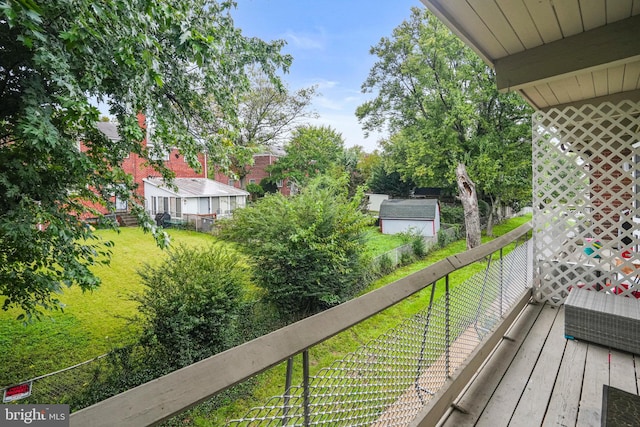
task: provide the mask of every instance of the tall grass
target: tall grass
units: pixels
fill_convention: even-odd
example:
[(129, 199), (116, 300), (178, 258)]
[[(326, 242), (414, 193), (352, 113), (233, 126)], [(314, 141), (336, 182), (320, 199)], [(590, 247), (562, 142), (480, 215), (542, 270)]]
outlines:
[[(110, 265), (94, 267), (93, 271), (102, 281), (101, 287), (92, 292), (83, 292), (77, 287), (66, 289), (60, 300), (66, 306), (62, 312), (50, 312), (43, 320), (24, 326), (22, 322), (14, 319), (21, 313), (15, 309), (0, 313), (0, 386), (11, 384), (71, 366), (105, 353), (115, 348), (134, 343), (140, 334), (139, 325), (129, 320), (138, 313), (136, 303), (131, 299), (131, 295), (142, 291), (142, 284), (137, 271), (164, 259), (165, 254), (155, 243), (151, 236), (145, 235), (139, 228), (121, 228), (119, 232), (98, 229), (97, 234), (104, 239), (115, 243)], [(371, 227), (367, 233), (368, 249), (373, 256), (403, 244), (400, 236), (382, 235), (376, 227)], [(214, 239), (211, 235), (189, 231), (168, 229), (173, 243), (197, 246), (210, 244)]]
[[(19, 310), (0, 311), (0, 385), (7, 385), (67, 367), (103, 354), (114, 348), (134, 342), (139, 335), (138, 326), (128, 320), (137, 312), (136, 303), (130, 299), (131, 294), (143, 290), (137, 271), (147, 263), (158, 263), (166, 254), (156, 246), (152, 237), (135, 228), (122, 228), (119, 233), (109, 230), (99, 230), (95, 232), (106, 240), (115, 241), (110, 267), (96, 267), (93, 271), (102, 281), (101, 287), (92, 292), (82, 292), (77, 286), (66, 289), (59, 299), (66, 305), (63, 312), (56, 311), (49, 313), (44, 319), (25, 326), (21, 321), (16, 321)], [(189, 245), (206, 245), (214, 239), (211, 235), (181, 230), (168, 230), (173, 242)]]

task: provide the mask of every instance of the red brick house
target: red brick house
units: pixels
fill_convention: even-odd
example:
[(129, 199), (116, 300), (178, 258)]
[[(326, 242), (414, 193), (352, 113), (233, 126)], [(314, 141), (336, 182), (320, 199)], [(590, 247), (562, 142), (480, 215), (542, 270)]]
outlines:
[[(250, 183), (259, 184), (264, 178), (268, 177), (267, 167), (275, 163), (285, 152), (275, 149), (268, 152), (254, 155), (254, 164), (250, 166), (248, 174), (239, 182), (220, 172), (215, 172), (214, 180), (220, 183), (243, 189)], [(208, 171), (208, 163), (206, 154), (198, 154), (198, 160), (201, 166), (201, 171), (197, 172), (191, 168), (183, 156), (174, 148), (164, 156), (163, 160), (168, 168), (175, 173), (175, 178), (210, 178)], [(122, 167), (124, 171), (132, 176), (137, 186), (136, 192), (142, 198), (146, 200), (144, 179), (159, 178), (159, 173), (152, 168), (145, 159), (132, 152), (123, 162)], [(116, 123), (106, 122), (98, 122), (97, 127), (109, 138), (116, 141), (120, 138)], [(129, 210), (126, 202), (115, 199), (115, 213), (121, 216)], [(285, 183), (280, 182), (278, 186), (283, 195), (289, 195), (290, 190)], [(138, 118), (139, 126), (146, 129), (145, 116), (139, 113)], [(104, 214), (111, 213), (101, 206), (92, 206), (98, 211)], [(147, 134), (142, 142), (143, 146), (151, 145)], [(147, 211), (151, 211), (151, 206), (146, 206)], [(84, 149), (82, 142), (79, 148)]]
[[(200, 173), (191, 168), (184, 158), (177, 149), (172, 149), (163, 159), (167, 167), (176, 174), (176, 177), (187, 178), (207, 178), (206, 161), (205, 157), (202, 153), (197, 157), (202, 167)], [(144, 190), (143, 179), (151, 177), (158, 177), (159, 175), (145, 160), (135, 153), (131, 153), (123, 162), (123, 170), (134, 178), (134, 181), (137, 185), (137, 194), (144, 198)], [(96, 127), (113, 140), (119, 139), (117, 128), (117, 124), (109, 122), (99, 122)], [(116, 211), (127, 211), (126, 203), (120, 204), (116, 202)], [(138, 120), (141, 127), (145, 128), (144, 115), (139, 115)], [(149, 143), (146, 136), (142, 143), (144, 147)]]
[[(276, 163), (280, 157), (285, 155), (284, 150), (278, 147), (272, 147), (267, 151), (253, 155), (254, 164), (250, 166), (247, 174), (239, 180), (234, 179), (219, 171), (216, 171), (215, 176), (216, 181), (238, 188), (245, 189), (248, 184), (260, 184), (263, 179), (269, 177), (268, 167)], [(291, 190), (286, 180), (277, 182), (278, 191), (286, 196), (290, 195)]]

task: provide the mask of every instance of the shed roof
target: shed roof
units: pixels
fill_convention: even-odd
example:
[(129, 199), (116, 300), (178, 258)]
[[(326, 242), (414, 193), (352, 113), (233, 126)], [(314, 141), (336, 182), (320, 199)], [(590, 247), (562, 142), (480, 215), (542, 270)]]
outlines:
[(438, 199), (389, 199), (383, 201), (380, 208), (379, 217), (382, 219), (414, 219), (431, 220), (435, 219), (438, 206)]
[(195, 197), (210, 197), (233, 196), (248, 196), (249, 192), (206, 178), (174, 178), (173, 181), (174, 188), (165, 184), (164, 180), (160, 178), (148, 178), (143, 181), (154, 186), (175, 194), (178, 197), (190, 198)]

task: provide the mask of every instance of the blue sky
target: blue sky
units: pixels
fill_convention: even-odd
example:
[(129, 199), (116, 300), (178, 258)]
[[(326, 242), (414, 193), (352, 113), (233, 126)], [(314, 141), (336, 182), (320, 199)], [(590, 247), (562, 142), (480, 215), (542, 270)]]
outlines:
[(424, 7), (418, 0), (237, 0), (237, 7), (232, 13), (236, 26), (242, 29), (244, 35), (268, 40), (283, 39), (288, 43), (282, 51), (292, 55), (294, 59), (290, 72), (282, 77), (291, 90), (318, 85), (321, 95), (314, 100), (313, 109), (321, 116), (314, 124), (331, 126), (343, 135), (346, 146), (361, 145), (370, 153), (377, 147), (377, 141), (382, 135), (371, 135), (366, 140), (355, 115), (356, 108), (372, 95), (361, 93), (361, 87), (376, 59), (368, 51), (383, 37), (391, 37), (392, 30), (410, 17), (411, 6)]

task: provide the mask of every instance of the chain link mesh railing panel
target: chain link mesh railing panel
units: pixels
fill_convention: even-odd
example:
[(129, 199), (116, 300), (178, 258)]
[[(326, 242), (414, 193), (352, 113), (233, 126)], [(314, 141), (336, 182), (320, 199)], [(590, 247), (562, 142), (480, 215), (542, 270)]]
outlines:
[[(32, 391), (30, 396), (11, 403), (22, 404), (36, 404), (67, 403), (91, 383), (97, 371), (107, 363), (104, 355), (65, 369), (25, 381), (23, 383), (32, 382)], [(4, 393), (4, 388), (1, 388), (0, 394)]]
[(637, 178), (640, 173), (640, 155), (638, 144), (640, 137), (640, 102), (623, 101), (615, 105), (608, 102), (595, 106), (589, 105), (537, 112), (533, 116), (533, 187), (535, 264), (536, 270), (534, 293), (537, 300), (561, 305), (572, 287), (577, 286), (624, 296), (640, 297), (640, 291), (638, 247), (639, 243), (638, 224), (640, 220), (637, 210), (639, 199)]
[[(227, 426), (304, 426), (308, 425), (345, 426), (405, 426), (444, 384), (446, 380), (464, 361), (495, 326), (531, 283), (531, 245), (527, 243), (519, 246), (501, 260), (497, 253), (490, 258), (485, 271), (460, 284), (451, 287), (448, 298), (446, 294), (433, 301), (431, 305), (383, 335), (309, 378), (308, 397), (305, 405), (305, 388), (301, 385), (291, 387), (286, 395), (274, 397), (263, 406), (254, 408), (242, 419), (229, 421)], [(444, 279), (421, 292), (432, 292), (434, 286), (445, 287)]]

